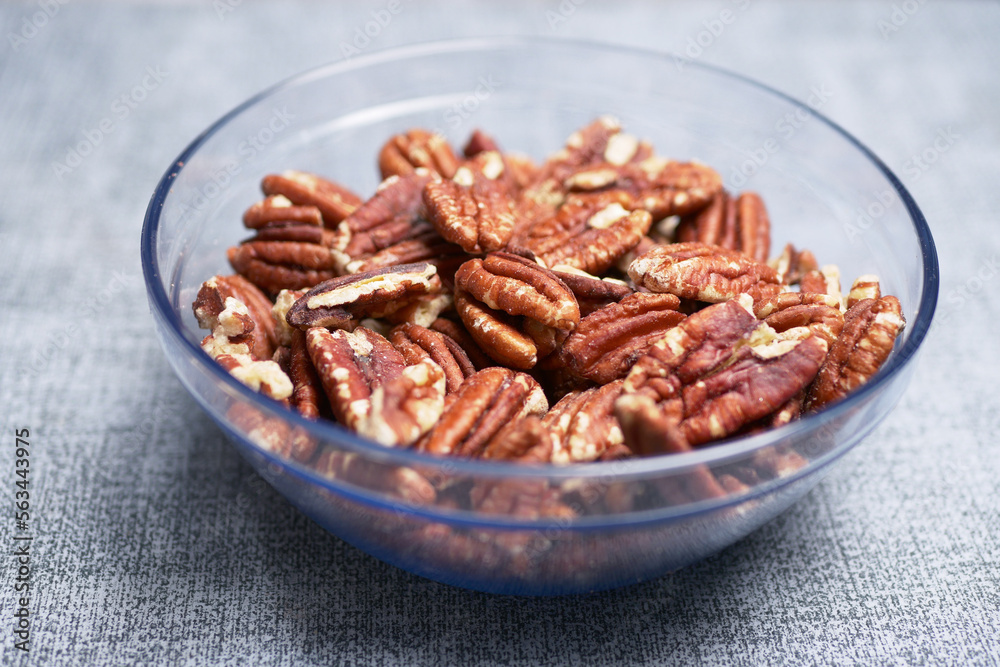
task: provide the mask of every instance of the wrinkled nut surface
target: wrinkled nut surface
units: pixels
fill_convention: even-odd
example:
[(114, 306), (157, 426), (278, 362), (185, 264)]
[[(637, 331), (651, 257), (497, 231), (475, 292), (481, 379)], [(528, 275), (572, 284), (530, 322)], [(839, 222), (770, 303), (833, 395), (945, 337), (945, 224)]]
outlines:
[(750, 259), (739, 252), (696, 242), (658, 246), (633, 261), (628, 269), (629, 277), (637, 284), (654, 292), (675, 294), (680, 297), (712, 303), (719, 303), (735, 298), (741, 294), (749, 294), (755, 301), (775, 295), (782, 290), (777, 271), (766, 264)]
[(648, 211), (634, 208), (631, 197), (621, 190), (595, 195), (575, 195), (568, 198), (553, 216), (539, 221), (519, 232), (514, 242), (530, 250), (547, 266), (561, 265), (593, 274), (601, 274), (614, 265), (619, 258), (636, 246), (650, 229), (652, 219)]
[(325, 226), (332, 229), (355, 210), (362, 202), (360, 197), (342, 185), (308, 172), (291, 170), (280, 174), (272, 174), (264, 177), (260, 186), (266, 196), (283, 196), (293, 204), (300, 206), (314, 206), (320, 211)]
[(200, 288), (193, 305), (194, 314), (201, 328), (213, 330), (219, 325), (219, 317), (226, 309), (226, 300), (233, 297), (247, 308), (247, 315), (254, 325), (244, 332), (248, 337), (249, 352), (258, 359), (270, 359), (278, 343), (277, 326), (270, 315), (271, 307), (270, 300), (252, 283), (238, 275), (223, 276), (217, 275), (204, 282)]
[(436, 274), (436, 267), (427, 263), (419, 263), (393, 266), (383, 269), (337, 277), (319, 284), (308, 291), (289, 308), (286, 315), (288, 323), (301, 329), (317, 327), (351, 328), (360, 318), (382, 316), (397, 310), (415, 297), (439, 291), (442, 285)]
[(548, 404), (541, 386), (528, 375), (499, 367), (491, 367), (478, 372), (465, 380), (436, 426), (416, 443), (419, 450), (435, 454), (449, 454), (466, 457), (478, 456), (498, 430), (507, 423), (532, 415), (540, 416), (548, 410)]
[(677, 240), (681, 242), (699, 242), (741, 252), (756, 261), (765, 263), (769, 260), (770, 244), (770, 221), (763, 201), (757, 193), (747, 192), (735, 197), (721, 189), (705, 208), (680, 222), (676, 230)]
[(443, 136), (420, 128), (416, 128), (404, 133), (396, 135), (384, 144), (379, 154), (378, 163), (383, 180), (394, 175), (406, 175), (422, 168), (434, 172), (447, 179), (453, 176), (459, 165), (459, 161), (448, 143)]
[(384, 337), (364, 327), (359, 327), (352, 332), (314, 327), (306, 331), (306, 343), (308, 351), (337, 421), (354, 430), (370, 415), (372, 391), (399, 376), (406, 365), (402, 357)]
[(505, 167), (502, 159), (496, 151), (478, 154), (470, 163), (459, 168), (451, 179), (431, 181), (424, 187), (423, 196), (429, 221), (442, 238), (458, 245), (467, 252), (491, 252), (504, 248), (513, 234), (516, 220), (512, 208), (509, 181), (504, 177)]
[(680, 298), (669, 294), (634, 293), (583, 318), (577, 328), (564, 342), (557, 356), (565, 369), (575, 376), (601, 384), (605, 384), (624, 377), (641, 356), (668, 331), (685, 319), (685, 315), (679, 312)]
[(844, 316), (843, 332), (832, 345), (820, 371), (809, 391), (807, 402), (808, 408), (813, 410), (846, 397), (849, 393), (869, 380), (879, 369), (893, 349), (895, 340), (905, 323), (898, 298), (892, 296), (885, 296), (878, 299), (863, 299), (854, 304)]
[(516, 255), (498, 252), (487, 255), (484, 259), (473, 259), (463, 264), (455, 274), (455, 284), (491, 309), (502, 311), (510, 315), (526, 317), (553, 328), (568, 331), (575, 329), (580, 320), (579, 307), (571, 290), (552, 272), (532, 261)]

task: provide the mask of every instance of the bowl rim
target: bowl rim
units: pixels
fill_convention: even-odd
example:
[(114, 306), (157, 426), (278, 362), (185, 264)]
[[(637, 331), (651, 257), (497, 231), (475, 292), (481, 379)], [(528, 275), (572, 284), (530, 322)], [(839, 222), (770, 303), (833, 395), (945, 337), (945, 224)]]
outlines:
[[(449, 473), (488, 478), (504, 477), (562, 479), (612, 477), (617, 480), (681, 473), (701, 464), (713, 465), (741, 457), (754, 450), (813, 429), (848, 412), (868, 399), (912, 362), (929, 330), (939, 295), (939, 267), (935, 244), (927, 222), (907, 189), (883, 161), (844, 128), (797, 99), (759, 81), (721, 67), (687, 60), (684, 66), (740, 82), (800, 108), (839, 135), (870, 161), (891, 185), (905, 207), (919, 244), (923, 271), (923, 286), (915, 320), (906, 322), (909, 336), (871, 380), (851, 393), (847, 398), (821, 411), (772, 430), (684, 453), (607, 462), (530, 465), (431, 455), (409, 449), (389, 448), (361, 437), (333, 422), (308, 420), (274, 400), (257, 393), (234, 378), (183, 333), (184, 325), (171, 307), (156, 255), (160, 215), (173, 183), (202, 145), (240, 114), (284, 90), (327, 77), (384, 63), (446, 53), (517, 49), (527, 50), (559, 48), (632, 55), (661, 61), (681, 57), (674, 53), (590, 40), (550, 37), (490, 37), (433, 41), (388, 48), (314, 67), (269, 86), (230, 110), (194, 138), (166, 170), (156, 186), (145, 215), (140, 240), (142, 268), (151, 310), (168, 325), (165, 329), (200, 367), (204, 368), (234, 394), (260, 410), (283, 419), (325, 441), (332, 441), (345, 450), (361, 452), (370, 460), (409, 467), (448, 468)], [(346, 492), (343, 484), (317, 473), (312, 467), (282, 457), (265, 449), (234, 431), (270, 462), (340, 494)], [(823, 467), (853, 447), (868, 431), (837, 446), (793, 474), (753, 488), (769, 487), (767, 492)], [(714, 509), (758, 494), (727, 495), (709, 506)], [(504, 517), (503, 525), (511, 525), (511, 517)], [(380, 502), (375, 495), (365, 502)]]

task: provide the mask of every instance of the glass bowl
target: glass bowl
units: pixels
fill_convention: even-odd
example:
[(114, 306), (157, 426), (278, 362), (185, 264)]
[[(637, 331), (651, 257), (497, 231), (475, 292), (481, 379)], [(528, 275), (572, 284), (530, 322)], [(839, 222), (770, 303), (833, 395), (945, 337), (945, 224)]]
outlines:
[[(330, 532), (378, 558), (430, 579), (488, 592), (533, 595), (578, 593), (622, 586), (674, 571), (730, 545), (782, 512), (814, 486), (834, 462), (871, 432), (896, 404), (912, 376), (915, 355), (929, 327), (938, 293), (937, 259), (929, 228), (909, 194), (884, 164), (854, 138), (814, 111), (821, 97), (804, 104), (740, 76), (662, 54), (621, 47), (559, 40), (492, 39), (427, 44), (377, 53), (315, 69), (258, 94), (223, 117), (193, 141), (166, 172), (152, 196), (142, 232), (141, 249), (145, 282), (159, 340), (181, 382), (259, 473), (296, 506)], [(880, 276), (884, 293), (899, 297), (907, 323), (881, 372), (844, 401), (775, 430), (678, 455), (563, 466), (534, 466), (442, 458), (373, 444), (331, 423), (313, 423), (241, 385), (203, 352), (191, 304), (202, 281), (217, 273), (231, 273), (224, 250), (249, 235), (240, 222), (243, 211), (259, 197), (262, 176), (291, 169), (316, 172), (369, 195), (379, 183), (375, 155), (388, 136), (417, 126), (439, 131), (459, 147), (476, 127), (488, 131), (507, 149), (525, 152), (538, 159), (559, 148), (572, 131), (608, 113), (618, 118), (627, 132), (651, 141), (659, 154), (682, 160), (696, 159), (717, 168), (730, 191), (758, 191), (769, 208), (775, 249), (789, 242), (839, 266), (846, 281), (870, 272)], [(534, 519), (462, 509), (414, 492), (407, 483), (418, 475), (440, 485), (508, 485), (525, 493), (554, 488), (583, 507), (578, 517)], [(707, 470), (716, 475), (771, 455), (799, 461), (725, 496), (671, 501), (648, 490), (682, 484)], [(332, 475), (288, 458), (273, 444), (292, 432), (351, 462)], [(612, 496), (645, 499), (630, 505), (606, 501)]]

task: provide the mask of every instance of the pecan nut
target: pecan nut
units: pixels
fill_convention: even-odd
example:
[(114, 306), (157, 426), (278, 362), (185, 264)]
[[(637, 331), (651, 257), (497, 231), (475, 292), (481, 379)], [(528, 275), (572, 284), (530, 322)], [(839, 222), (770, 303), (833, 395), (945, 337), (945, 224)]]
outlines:
[(444, 373), (446, 385), (446, 393), (451, 394), (457, 391), (466, 378), (474, 374), (476, 369), (464, 350), (455, 340), (443, 333), (414, 324), (405, 323), (391, 329), (389, 340), (400, 353), (409, 365), (431, 361), (440, 367)]
[(756, 301), (780, 293), (781, 286), (777, 271), (766, 264), (751, 259), (738, 252), (695, 242), (657, 246), (633, 261), (628, 269), (629, 276), (637, 284), (654, 292), (675, 294), (680, 297), (713, 303), (724, 302), (744, 293), (748, 294)]
[(343, 245), (343, 252), (350, 261), (357, 261), (384, 249), (425, 233), (432, 228), (424, 218), (423, 189), (427, 183), (439, 177), (426, 169), (420, 168), (411, 173), (400, 176), (390, 176), (381, 183), (373, 196), (359, 206), (338, 226), (346, 241)]
[(227, 298), (234, 298), (245, 306), (253, 326), (248, 328), (244, 334), (247, 338), (249, 353), (258, 359), (265, 360), (271, 358), (278, 343), (277, 327), (271, 313), (271, 303), (263, 293), (251, 282), (238, 275), (223, 276), (217, 275), (204, 282), (200, 288), (193, 305), (194, 314), (201, 328), (213, 330), (219, 325), (219, 317), (226, 309)]
[(283, 196), (293, 204), (299, 206), (313, 206), (320, 210), (325, 227), (333, 229), (362, 203), (361, 198), (344, 186), (312, 173), (291, 170), (280, 174), (271, 174), (264, 177), (261, 183), (262, 190), (266, 196)]
[(575, 195), (568, 197), (553, 216), (539, 221), (519, 231), (514, 243), (530, 250), (547, 266), (563, 265), (593, 274), (601, 274), (614, 265), (617, 260), (638, 244), (650, 229), (652, 219), (647, 211), (633, 208), (630, 195), (621, 191), (612, 191), (593, 195)]
[(808, 389), (807, 408), (813, 410), (843, 398), (849, 393), (869, 380), (879, 369), (893, 350), (896, 338), (905, 324), (899, 300), (893, 296), (885, 296), (878, 299), (863, 299), (854, 304), (844, 316), (844, 326), (841, 335), (832, 345), (815, 381)]
[(286, 315), (288, 323), (301, 329), (308, 329), (316, 326), (342, 328), (352, 328), (360, 318), (382, 316), (402, 307), (418, 296), (440, 291), (441, 283), (436, 274), (436, 267), (426, 263), (394, 266), (379, 270), (342, 276), (326, 281), (310, 289), (289, 308)]
[(505, 247), (514, 232), (515, 222), (509, 184), (502, 159), (497, 152), (486, 152), (478, 155), (467, 164), (459, 168), (451, 179), (432, 181), (425, 186), (423, 196), (429, 219), (435, 230), (446, 240), (462, 247), (466, 252), (475, 253), (496, 251)]
[(353, 430), (371, 414), (371, 397), (373, 389), (399, 376), (406, 365), (402, 357), (385, 338), (365, 327), (359, 327), (352, 332), (341, 330), (330, 331), (320, 327), (314, 327), (306, 331), (306, 343), (309, 354), (327, 396), (335, 418), (340, 423)]
[(386, 446), (408, 446), (433, 427), (440, 417), (444, 408), (445, 384), (445, 374), (435, 362), (420, 362), (404, 368), (400, 374), (374, 387), (370, 397), (370, 411), (356, 424), (358, 433)]
[(770, 247), (770, 221), (763, 201), (757, 193), (745, 192), (735, 198), (721, 189), (708, 205), (699, 212), (680, 221), (676, 231), (677, 242), (698, 242), (738, 251), (759, 262), (768, 262)]
[(396, 175), (407, 175), (421, 168), (435, 172), (448, 180), (453, 177), (460, 164), (451, 147), (443, 136), (417, 128), (404, 133), (396, 135), (384, 144), (379, 154), (378, 165), (383, 179)]
[(584, 317), (577, 328), (564, 342), (558, 354), (558, 359), (566, 370), (576, 377), (602, 384), (624, 377), (639, 358), (668, 331), (682, 321), (686, 316), (677, 310), (681, 302), (676, 296), (668, 294), (634, 293), (613, 304)]
[(637, 362), (625, 380), (625, 393), (642, 393), (654, 397), (666, 414), (672, 415), (686, 441), (695, 446), (732, 435), (749, 424), (774, 412), (805, 389), (815, 378), (828, 350), (827, 341), (806, 327), (793, 327), (779, 333), (750, 313), (747, 296), (737, 300), (714, 305), (695, 313), (669, 332)]
[(499, 367), (491, 367), (478, 372), (464, 381), (449, 406), (445, 410), (436, 426), (421, 438), (415, 445), (418, 450), (436, 454), (449, 454), (467, 457), (479, 457), (485, 447), (500, 428), (509, 422), (533, 415), (539, 416), (547, 411), (549, 405), (539, 384), (528, 375)]

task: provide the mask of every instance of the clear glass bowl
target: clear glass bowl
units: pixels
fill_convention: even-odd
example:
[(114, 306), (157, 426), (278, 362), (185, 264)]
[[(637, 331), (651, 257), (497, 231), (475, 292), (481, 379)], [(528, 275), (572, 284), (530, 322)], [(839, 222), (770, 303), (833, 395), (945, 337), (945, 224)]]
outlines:
[[(575, 593), (616, 587), (662, 575), (730, 545), (785, 510), (818, 482), (830, 465), (872, 431), (895, 405), (911, 378), (914, 358), (930, 324), (938, 292), (937, 259), (931, 235), (921, 213), (896, 177), (863, 145), (805, 104), (739, 76), (665, 55), (620, 47), (555, 40), (494, 39), (430, 44), (377, 53), (307, 72), (249, 99), (197, 137), (166, 172), (151, 199), (140, 241), (144, 275), (159, 340), (182, 383), (262, 476), (322, 527), (378, 558), (425, 577), (482, 591), (536, 595)], [(884, 292), (900, 298), (907, 323), (888, 362), (868, 384), (839, 404), (773, 431), (680, 455), (557, 467), (446, 459), (374, 445), (331, 423), (312, 423), (236, 382), (198, 347), (202, 337), (190, 307), (201, 282), (217, 273), (230, 273), (224, 250), (249, 235), (240, 222), (243, 210), (260, 197), (259, 182), (265, 174), (293, 169), (317, 172), (370, 195), (378, 183), (375, 153), (390, 135), (414, 127), (437, 129), (459, 147), (475, 127), (489, 131), (506, 149), (526, 152), (538, 159), (559, 148), (569, 133), (604, 113), (618, 117), (627, 131), (651, 141), (659, 154), (683, 160), (696, 159), (719, 169), (729, 189), (759, 191), (769, 207), (775, 250), (789, 241), (840, 267), (846, 282), (866, 272), (880, 275)], [(637, 496), (647, 500), (632, 509), (610, 509), (615, 503), (599, 503), (577, 518), (536, 520), (464, 510), (415, 498), (387, 482), (413, 471), (450, 484), (521, 483), (526, 490), (542, 485), (574, 491), (585, 505), (587, 494)], [(718, 473), (755, 460), (764, 452), (797, 453), (806, 464), (723, 497), (678, 503), (644, 491), (682, 482), (705, 468)], [(357, 465), (334, 479), (263, 446), (265, 432), (307, 434), (323, 449), (353, 453)]]

